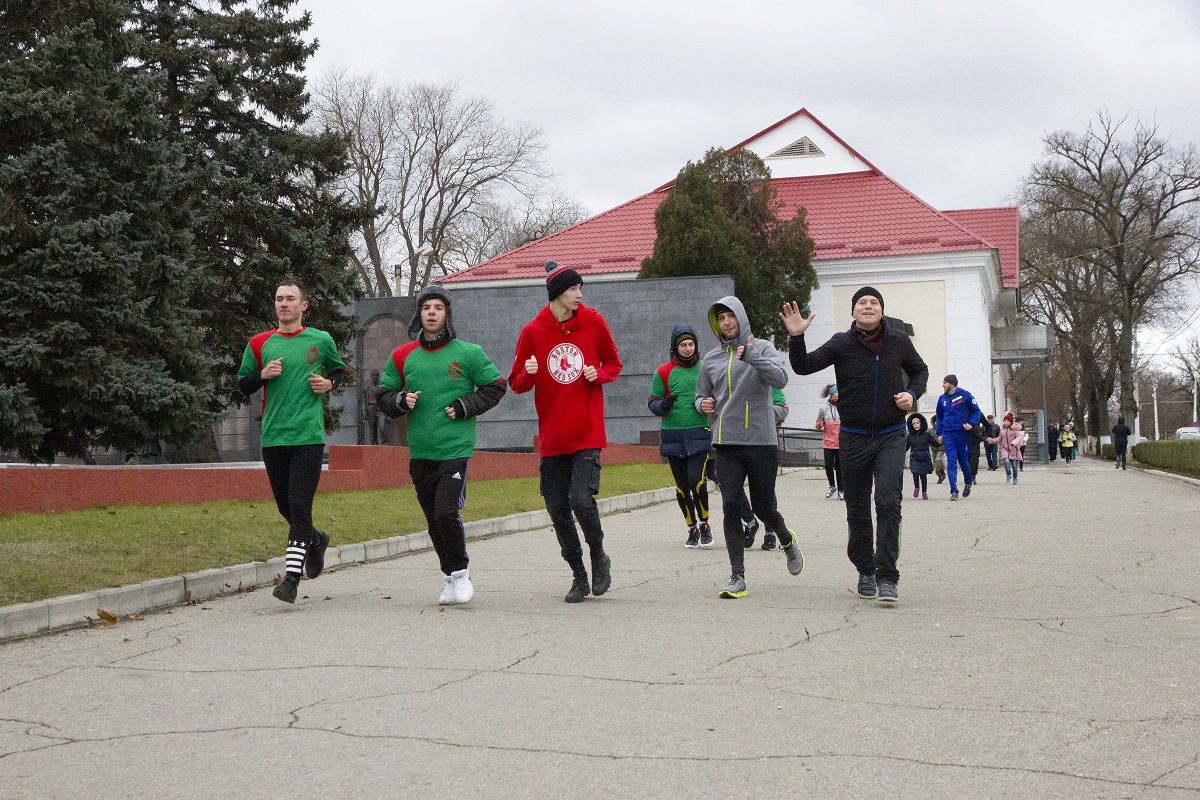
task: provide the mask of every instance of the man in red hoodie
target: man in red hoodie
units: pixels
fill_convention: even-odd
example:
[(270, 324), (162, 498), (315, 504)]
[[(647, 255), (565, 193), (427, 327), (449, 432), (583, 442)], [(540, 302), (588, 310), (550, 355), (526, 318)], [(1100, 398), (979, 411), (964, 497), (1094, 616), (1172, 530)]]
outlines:
[[(582, 277), (574, 270), (551, 261), (546, 263), (548, 303), (521, 331), (508, 384), (518, 394), (534, 389), (540, 444), (540, 487), (560, 545), (562, 555), (573, 571), (573, 583), (564, 600), (571, 603), (582, 602), (588, 594), (604, 595), (611, 583), (611, 562), (603, 547), (603, 532), (594, 495), (599, 491), (600, 451), (606, 444), (602, 384), (616, 380), (623, 366), (608, 325), (596, 310), (582, 305)], [(590, 587), (575, 518), (591, 551), (592, 579)]]

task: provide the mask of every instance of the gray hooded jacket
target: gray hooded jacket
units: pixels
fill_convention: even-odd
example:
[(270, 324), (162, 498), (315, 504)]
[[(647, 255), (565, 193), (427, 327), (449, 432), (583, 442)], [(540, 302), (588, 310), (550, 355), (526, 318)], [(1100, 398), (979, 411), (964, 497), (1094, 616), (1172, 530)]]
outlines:
[[(767, 340), (755, 339), (747, 346), (746, 341), (751, 335), (748, 320), (741, 301), (736, 296), (726, 296), (710, 307), (708, 316), (712, 329), (721, 344), (705, 354), (696, 389), (696, 407), (698, 411), (703, 398), (712, 397), (716, 411), (710, 415), (713, 445), (778, 445), (772, 389), (786, 387), (788, 375), (781, 357)], [(739, 322), (738, 340), (730, 342), (723, 339), (716, 316), (723, 307), (733, 311)], [(744, 348), (741, 358), (736, 357), (739, 346)]]

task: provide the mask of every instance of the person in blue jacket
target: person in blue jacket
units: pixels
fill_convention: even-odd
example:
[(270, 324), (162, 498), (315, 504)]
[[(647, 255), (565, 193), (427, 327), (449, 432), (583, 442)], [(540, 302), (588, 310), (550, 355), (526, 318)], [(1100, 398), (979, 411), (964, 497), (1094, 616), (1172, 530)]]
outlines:
[(980, 424), (981, 414), (977, 401), (969, 392), (959, 387), (956, 375), (950, 373), (943, 380), (943, 393), (938, 400), (936, 414), (936, 431), (939, 440), (944, 446), (951, 492), (951, 500), (959, 500), (958, 482), (958, 467), (962, 469), (964, 481), (963, 497), (968, 497), (975, 482), (968, 461), (972, 445), (971, 430)]

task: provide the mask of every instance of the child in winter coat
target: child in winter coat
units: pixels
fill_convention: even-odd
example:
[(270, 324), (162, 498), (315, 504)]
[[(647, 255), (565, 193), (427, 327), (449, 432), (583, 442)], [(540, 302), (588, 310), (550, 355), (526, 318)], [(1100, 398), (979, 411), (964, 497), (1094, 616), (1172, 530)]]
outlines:
[(1075, 456), (1076, 437), (1073, 427), (1073, 423), (1067, 423), (1061, 428), (1060, 439), (1060, 451), (1066, 466), (1070, 465)]
[(922, 414), (918, 413), (908, 417), (907, 426), (906, 449), (909, 453), (909, 466), (914, 485), (913, 498), (917, 497), (919, 493), (923, 500), (928, 500), (928, 475), (934, 471), (932, 449), (937, 446), (936, 436), (930, 431)]
[(841, 418), (837, 408), (838, 398), (838, 389), (836, 384), (828, 384), (822, 392), (821, 397), (826, 399), (826, 403), (819, 409), (814, 428), (823, 433), (823, 445), (825, 470), (829, 485), (825, 499), (830, 499), (836, 493), (840, 501), (844, 497), (841, 485), (841, 471), (839, 437)]
[(1001, 429), (1000, 440), (1000, 453), (1004, 463), (1007, 483), (1017, 486), (1021, 462), (1023, 462), (1022, 442), (1024, 437), (1023, 424), (1014, 420), (1014, 415), (1010, 413), (1005, 416)]

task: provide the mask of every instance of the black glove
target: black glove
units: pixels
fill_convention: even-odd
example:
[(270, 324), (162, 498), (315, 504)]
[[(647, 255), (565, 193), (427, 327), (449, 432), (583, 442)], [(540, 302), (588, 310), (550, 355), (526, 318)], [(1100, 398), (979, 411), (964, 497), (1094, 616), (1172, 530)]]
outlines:
[(677, 398), (672, 395), (665, 398), (661, 401), (661, 407), (664, 415), (669, 412), (675, 403)]

